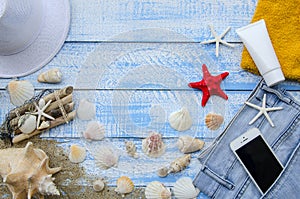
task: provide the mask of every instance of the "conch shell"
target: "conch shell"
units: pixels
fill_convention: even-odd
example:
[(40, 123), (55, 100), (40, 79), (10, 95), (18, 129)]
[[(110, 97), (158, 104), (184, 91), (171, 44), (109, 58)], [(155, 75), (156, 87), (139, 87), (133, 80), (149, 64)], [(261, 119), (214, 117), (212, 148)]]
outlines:
[(60, 195), (53, 181), (55, 179), (51, 176), (61, 170), (61, 167), (53, 168), (49, 168), (49, 158), (43, 150), (34, 148), (31, 142), (28, 142), (25, 148), (12, 148), (4, 149), (0, 150), (0, 157), (1, 161), (0, 166), (0, 174), (3, 178), (3, 182), (7, 185), (13, 196), (13, 199), (30, 199), (33, 197), (43, 198), (43, 195)]
[(199, 150), (203, 148), (204, 144), (204, 141), (200, 140), (201, 139), (194, 138), (190, 136), (184, 135), (186, 136), (180, 136), (177, 142), (177, 145), (179, 149), (182, 153), (191, 153)]
[(176, 173), (181, 171), (185, 169), (189, 164), (191, 159), (191, 155), (189, 154), (182, 156), (174, 160), (170, 165), (168, 173)]
[(38, 79), (36, 79), (40, 82), (51, 83), (58, 83), (62, 81), (62, 74), (60, 70), (56, 68), (52, 69), (51, 69), (42, 73), (38, 75)]

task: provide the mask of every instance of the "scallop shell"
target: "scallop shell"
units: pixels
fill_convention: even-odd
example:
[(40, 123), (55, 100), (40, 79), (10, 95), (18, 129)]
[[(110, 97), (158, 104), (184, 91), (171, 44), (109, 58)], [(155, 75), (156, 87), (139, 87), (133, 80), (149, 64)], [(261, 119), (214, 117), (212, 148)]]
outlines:
[(166, 177), (168, 175), (168, 171), (169, 171), (168, 167), (163, 167), (159, 169), (158, 168), (157, 175), (160, 177)]
[(153, 181), (146, 186), (145, 191), (145, 197), (148, 199), (171, 199), (171, 193), (169, 189), (167, 188), (161, 183), (157, 181)]
[(28, 114), (23, 114), (25, 115), (22, 115), (18, 121), (18, 126), (20, 131), (25, 134), (29, 134), (35, 130), (36, 128), (37, 123), (36, 118), (37, 120), (36, 116)]
[(68, 156), (70, 161), (73, 163), (79, 163), (84, 161), (86, 157), (86, 149), (82, 147), (75, 144), (73, 145), (71, 145), (70, 149), (69, 156)]
[(181, 110), (171, 113), (169, 117), (169, 122), (172, 128), (179, 131), (184, 131), (190, 129), (192, 125), (192, 119), (189, 112), (187, 108), (183, 107)]
[(0, 157), (1, 161), (0, 166), (0, 174), (4, 182), (12, 193), (12, 198), (17, 199), (25, 198), (29, 199), (34, 198), (44, 198), (43, 195), (60, 195), (53, 181), (55, 179), (51, 176), (61, 170), (61, 167), (53, 168), (49, 168), (49, 158), (43, 150), (34, 148), (31, 142), (28, 142), (25, 148), (12, 148), (4, 149), (0, 150)]
[(179, 149), (182, 153), (191, 153), (199, 150), (203, 148), (204, 144), (204, 141), (200, 140), (201, 139), (194, 138), (190, 136), (184, 135), (186, 136), (180, 136), (177, 142), (177, 145)]
[(103, 180), (104, 179), (99, 179), (93, 182), (93, 190), (97, 192), (99, 192), (103, 190), (105, 186), (105, 184)]
[(100, 140), (104, 139), (105, 131), (105, 126), (96, 121), (90, 121), (87, 125), (87, 126), (84, 132), (83, 133), (84, 138), (88, 140)]
[(205, 123), (207, 127), (211, 130), (216, 130), (220, 127), (224, 120), (224, 117), (222, 115), (214, 113), (208, 113), (205, 118)]
[(118, 193), (122, 195), (123, 198), (126, 195), (124, 194), (130, 193), (132, 192), (134, 188), (134, 184), (130, 178), (126, 176), (121, 176), (117, 181), (117, 186), (115, 190)]
[(186, 154), (188, 155), (185, 155), (174, 160), (170, 165), (170, 167), (168, 172), (170, 173), (174, 173), (179, 172), (185, 169), (189, 164), (191, 159), (191, 155), (190, 154)]
[(40, 82), (49, 83), (58, 83), (62, 81), (62, 74), (60, 70), (56, 68), (52, 69), (51, 69), (42, 73), (38, 75), (38, 79), (36, 79)]
[(200, 191), (199, 189), (195, 188), (195, 186), (194, 186), (191, 178), (187, 177), (183, 177), (179, 179), (178, 179), (175, 184), (173, 190), (175, 197), (179, 199), (191, 199), (195, 198), (196, 199)]
[(20, 81), (16, 80), (13, 80), (8, 83), (7, 89), (10, 96), (10, 102), (16, 106), (20, 106), (24, 104), (24, 102), (30, 99), (34, 96), (34, 88), (32, 84), (28, 81), (24, 80)]
[(95, 159), (96, 165), (102, 169), (106, 169), (105, 170), (115, 166), (117, 166), (119, 157), (118, 156), (112, 148), (107, 146), (102, 146), (92, 152)]
[(149, 136), (146, 138), (142, 140), (142, 149), (144, 153), (150, 157), (158, 157), (162, 155), (165, 151), (165, 145), (163, 142), (161, 134), (155, 132), (151, 132)]
[(96, 108), (95, 104), (90, 102), (86, 99), (82, 99), (79, 104), (77, 111), (77, 115), (79, 119), (84, 120), (90, 120), (94, 118), (96, 114)]
[(125, 141), (125, 145), (126, 149), (128, 155), (132, 157), (137, 158), (139, 157), (136, 151), (137, 149), (136, 150), (136, 145), (131, 141)]

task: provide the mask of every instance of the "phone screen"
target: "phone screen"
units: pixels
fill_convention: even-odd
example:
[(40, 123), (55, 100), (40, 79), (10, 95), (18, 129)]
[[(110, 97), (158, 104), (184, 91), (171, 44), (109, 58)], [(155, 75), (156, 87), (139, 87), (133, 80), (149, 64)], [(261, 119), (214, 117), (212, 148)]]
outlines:
[(248, 143), (240, 148), (236, 150), (236, 153), (239, 157), (249, 172), (256, 182), (256, 183), (264, 194), (274, 182), (277, 178), (283, 169), (281, 165), (273, 154), (272, 152), (266, 144), (261, 136), (258, 136), (252, 140)]

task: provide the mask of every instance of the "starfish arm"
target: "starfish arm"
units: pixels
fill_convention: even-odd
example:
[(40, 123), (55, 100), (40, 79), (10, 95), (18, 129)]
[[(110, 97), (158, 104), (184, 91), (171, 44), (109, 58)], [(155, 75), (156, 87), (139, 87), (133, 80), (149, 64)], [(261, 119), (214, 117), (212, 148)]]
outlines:
[(205, 106), (207, 102), (210, 97), (210, 93), (209, 95), (208, 90), (207, 92), (203, 91), (202, 101), (201, 104), (203, 108)]
[(201, 44), (206, 44), (215, 43), (216, 41), (216, 39), (213, 39), (209, 40), (201, 42)]
[(266, 108), (266, 111), (273, 111), (282, 110), (284, 108), (282, 107), (272, 107), (270, 108)]
[(211, 25), (209, 25), (211, 31), (214, 37), (217, 37), (217, 35), (215, 31), (213, 26)]
[(264, 114), (271, 126), (274, 127), (274, 125), (270, 117), (267, 112), (264, 112)]
[(220, 56), (219, 55), (219, 41), (216, 41), (216, 57)]
[(199, 89), (201, 90), (203, 86), (204, 86), (203, 81), (198, 81), (200, 82), (192, 82), (188, 84), (189, 87)]
[(261, 110), (249, 123), (249, 125), (253, 124), (263, 113)]
[(222, 90), (218, 90), (220, 91), (216, 94), (226, 100), (228, 99), (228, 97)]
[(265, 93), (263, 97), (262, 108), (264, 108), (266, 107), (266, 95)]
[(41, 117), (41, 115), (39, 113), (38, 115), (36, 127), (37, 130), (38, 128), (40, 123)]
[(226, 78), (229, 74), (229, 72), (225, 72), (219, 75), (220, 76), (222, 80)]
[(50, 104), (52, 100), (49, 100), (46, 105), (42, 108), (42, 111), (45, 111), (48, 107)]
[(258, 106), (249, 102), (245, 102), (245, 104), (249, 106), (258, 110), (261, 110), (261, 107)]
[(55, 118), (43, 112), (44, 113), (40, 114), (47, 118), (53, 120), (55, 120)]
[(231, 28), (232, 27), (228, 27), (220, 36), (220, 38), (223, 38), (228, 32)]
[(229, 47), (235, 48), (234, 47), (236, 46), (233, 44), (231, 44), (223, 40), (220, 40), (221, 43)]

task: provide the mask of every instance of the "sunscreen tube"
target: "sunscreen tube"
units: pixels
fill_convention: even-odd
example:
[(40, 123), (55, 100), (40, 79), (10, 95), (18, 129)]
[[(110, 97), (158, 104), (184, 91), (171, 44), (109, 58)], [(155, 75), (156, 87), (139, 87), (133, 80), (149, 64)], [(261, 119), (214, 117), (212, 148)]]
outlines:
[(251, 56), (255, 63), (260, 73), (263, 77), (267, 85), (270, 86), (274, 85), (285, 80), (284, 76), (282, 72), (281, 67), (276, 55), (269, 36), (266, 26), (265, 22), (263, 19), (256, 22), (243, 27), (236, 30), (237, 33), (246, 47)]

